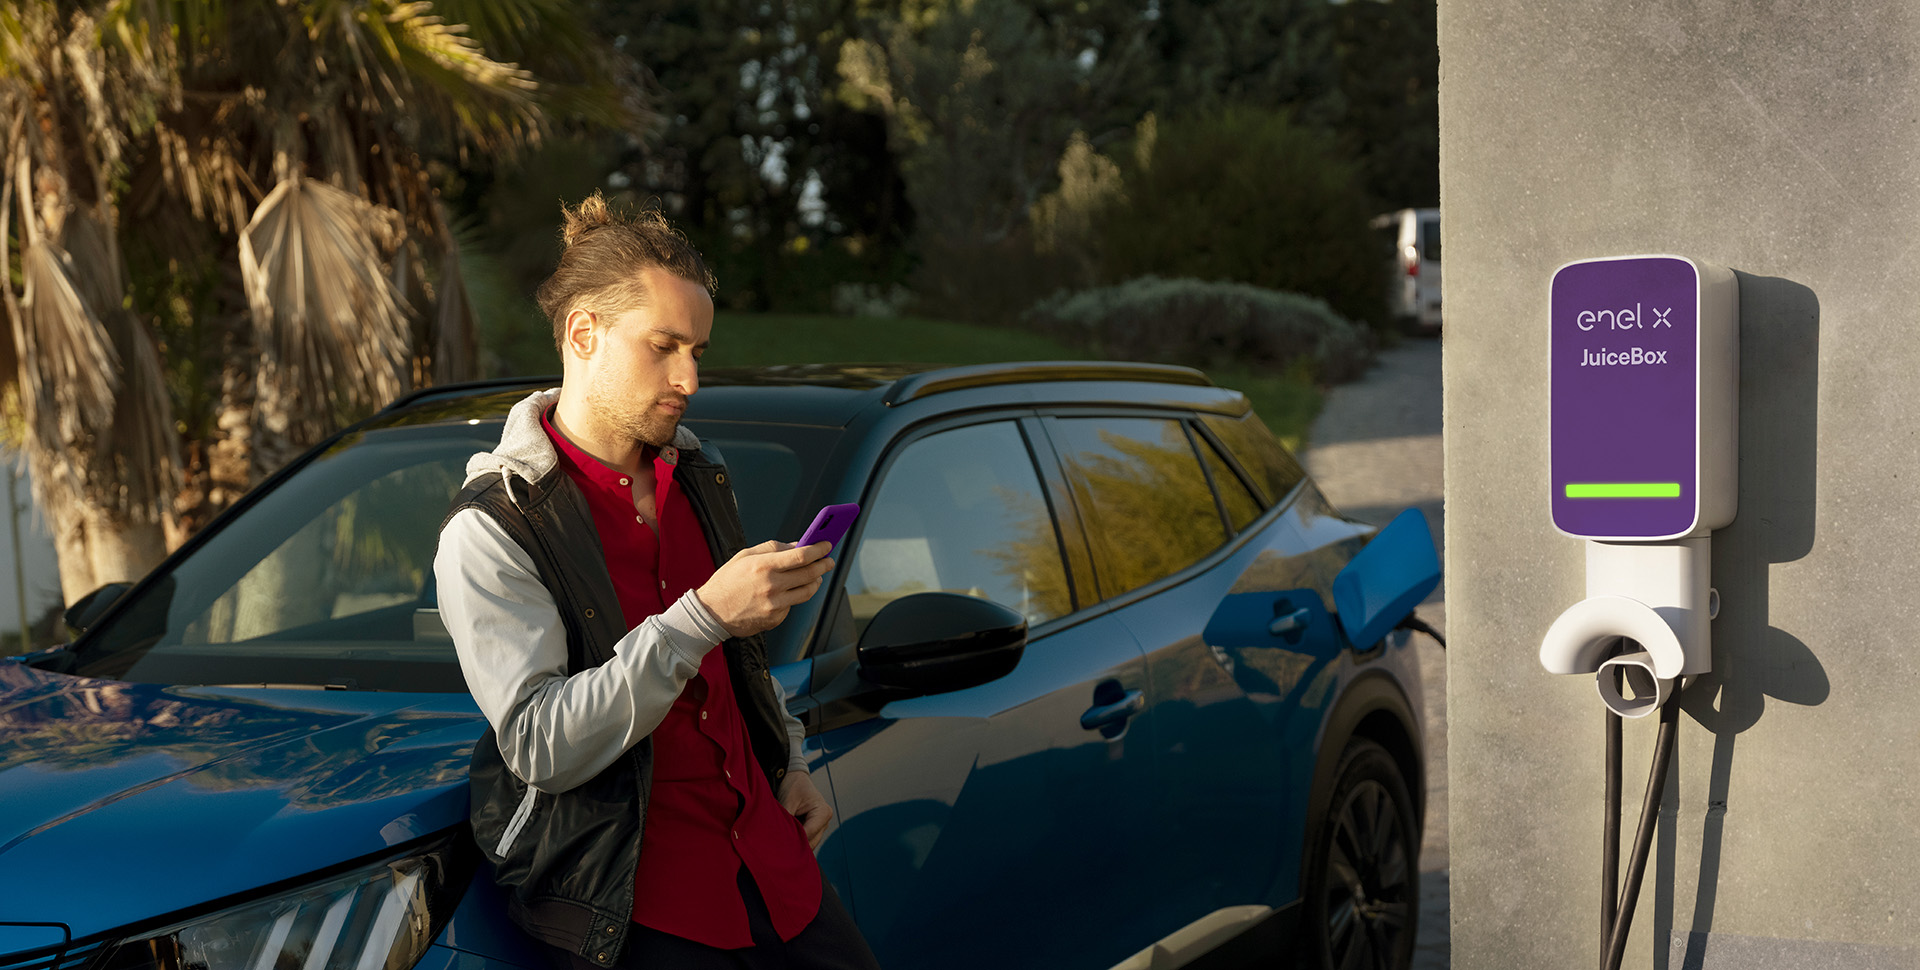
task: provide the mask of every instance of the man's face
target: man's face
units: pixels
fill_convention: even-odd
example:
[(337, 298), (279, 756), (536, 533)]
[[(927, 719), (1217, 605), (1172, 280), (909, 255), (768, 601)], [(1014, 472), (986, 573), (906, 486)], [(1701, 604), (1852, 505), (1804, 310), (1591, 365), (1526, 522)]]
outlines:
[(644, 307), (630, 309), (597, 323), (598, 347), (586, 365), (586, 401), (598, 420), (610, 431), (644, 444), (662, 446), (671, 443), (688, 398), (698, 389), (697, 361), (708, 345), (715, 309), (704, 287), (655, 266), (640, 271), (650, 302)]

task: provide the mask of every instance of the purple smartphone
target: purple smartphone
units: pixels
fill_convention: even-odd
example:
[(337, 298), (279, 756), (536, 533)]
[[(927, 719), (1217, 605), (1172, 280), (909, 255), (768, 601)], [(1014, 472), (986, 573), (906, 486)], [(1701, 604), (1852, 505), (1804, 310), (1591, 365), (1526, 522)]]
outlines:
[(859, 505), (850, 503), (827, 506), (821, 509), (796, 545), (798, 547), (805, 547), (820, 541), (825, 541), (836, 544), (842, 539), (858, 513)]

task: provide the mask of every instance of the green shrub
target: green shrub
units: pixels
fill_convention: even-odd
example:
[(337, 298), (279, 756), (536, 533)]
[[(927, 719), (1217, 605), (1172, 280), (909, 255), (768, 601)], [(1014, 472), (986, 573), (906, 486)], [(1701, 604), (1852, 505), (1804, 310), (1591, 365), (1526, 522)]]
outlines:
[(1238, 366), (1277, 372), (1305, 366), (1320, 382), (1335, 383), (1359, 376), (1370, 362), (1370, 342), (1365, 331), (1336, 314), (1320, 299), (1243, 284), (1146, 276), (1114, 286), (1059, 293), (1040, 301), (1023, 313), (1022, 321), (1041, 334), (1082, 346), (1105, 358), (1168, 362), (1203, 368)]
[(1285, 112), (1239, 108), (1215, 114), (1145, 126), (1123, 171), (1125, 200), (1107, 207), (1095, 221), (1105, 280), (1114, 281), (1148, 275), (1232, 281), (1319, 297), (1345, 318), (1385, 327), (1388, 257), (1367, 226), (1372, 211), (1353, 166), (1339, 155), (1330, 135), (1293, 124)]

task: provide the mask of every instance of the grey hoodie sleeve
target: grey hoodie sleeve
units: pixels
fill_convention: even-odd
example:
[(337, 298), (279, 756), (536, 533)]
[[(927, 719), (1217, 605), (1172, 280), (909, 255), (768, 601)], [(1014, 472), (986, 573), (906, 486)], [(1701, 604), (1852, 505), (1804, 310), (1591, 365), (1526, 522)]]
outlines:
[(685, 684), (697, 674), (702, 657), (727, 634), (692, 592), (640, 624), (615, 644), (615, 660), (568, 677), (565, 630), (553, 597), (539, 580), (530, 556), (489, 516), (474, 508), (455, 514), (442, 531), (434, 565), (440, 607), (473, 698), (495, 729), (506, 766), (531, 786), (547, 792), (563, 792), (592, 778), (660, 724)]

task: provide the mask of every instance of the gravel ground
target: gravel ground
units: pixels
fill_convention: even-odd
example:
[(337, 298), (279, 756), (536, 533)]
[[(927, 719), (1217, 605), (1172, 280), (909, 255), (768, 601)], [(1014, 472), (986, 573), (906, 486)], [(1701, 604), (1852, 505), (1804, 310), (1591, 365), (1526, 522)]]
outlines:
[[(1444, 540), (1441, 398), (1441, 346), (1438, 339), (1409, 339), (1379, 356), (1376, 366), (1361, 380), (1332, 389), (1311, 431), (1304, 463), (1332, 502), (1350, 516), (1383, 525), (1407, 506), (1419, 507), (1431, 522), (1437, 546)], [(1446, 970), (1449, 966), (1446, 710), (1445, 653), (1425, 636), (1416, 639), (1425, 691), (1428, 774), (1428, 806), (1421, 858), (1421, 902), (1414, 970)], [(1444, 584), (1417, 612), (1445, 635)]]

